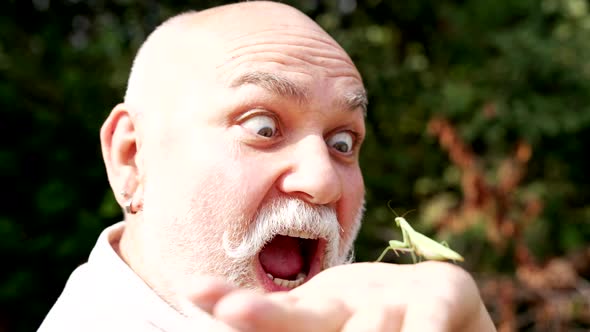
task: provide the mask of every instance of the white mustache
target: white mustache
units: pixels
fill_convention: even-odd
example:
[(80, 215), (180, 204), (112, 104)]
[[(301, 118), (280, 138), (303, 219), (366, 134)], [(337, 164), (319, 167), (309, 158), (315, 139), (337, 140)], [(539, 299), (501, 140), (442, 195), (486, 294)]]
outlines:
[(232, 246), (227, 230), (223, 235), (223, 248), (228, 257), (238, 260), (242, 260), (253, 257), (271, 240), (278, 234), (286, 235), (290, 232), (301, 232), (313, 238), (324, 238), (327, 242), (324, 263), (324, 268), (344, 263), (348, 258), (347, 252), (339, 256), (339, 249), (341, 241), (341, 227), (338, 221), (336, 213), (333, 209), (326, 206), (316, 206), (308, 204), (301, 200), (289, 198), (281, 198), (268, 205), (264, 206), (257, 214), (242, 240), (237, 245)]

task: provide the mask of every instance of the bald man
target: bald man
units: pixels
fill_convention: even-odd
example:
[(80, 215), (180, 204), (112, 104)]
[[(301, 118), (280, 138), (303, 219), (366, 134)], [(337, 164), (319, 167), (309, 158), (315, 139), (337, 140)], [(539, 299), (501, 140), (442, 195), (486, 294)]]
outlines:
[(133, 64), (124, 101), (115, 107), (101, 129), (102, 152), (110, 184), (125, 214), (125, 220), (102, 231), (87, 263), (74, 270), (62, 294), (41, 325), (40, 331), (425, 331), (491, 331), (495, 330), (472, 278), (460, 268), (444, 263), (426, 263), (403, 266), (373, 263), (349, 264), (352, 245), (359, 229), (364, 205), (364, 186), (358, 158), (365, 131), (364, 122), (367, 100), (360, 74), (344, 50), (312, 20), (292, 7), (278, 3), (253, 1), (178, 15), (161, 24), (149, 37), (139, 51)]

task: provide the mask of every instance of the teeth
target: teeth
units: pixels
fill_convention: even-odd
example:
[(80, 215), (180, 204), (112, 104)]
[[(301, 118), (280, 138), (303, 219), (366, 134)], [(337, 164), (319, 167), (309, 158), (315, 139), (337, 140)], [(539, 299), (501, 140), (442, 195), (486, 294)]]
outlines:
[(287, 280), (275, 277), (274, 278), (271, 274), (267, 273), (267, 276), (276, 284), (283, 287), (291, 289), (300, 286), (304, 281), (307, 276), (305, 273), (299, 273), (297, 276), (296, 280)]
[(316, 239), (317, 237), (310, 234), (295, 230), (289, 230), (286, 234), (282, 234), (280, 235), (285, 235), (287, 236), (300, 238), (307, 239)]

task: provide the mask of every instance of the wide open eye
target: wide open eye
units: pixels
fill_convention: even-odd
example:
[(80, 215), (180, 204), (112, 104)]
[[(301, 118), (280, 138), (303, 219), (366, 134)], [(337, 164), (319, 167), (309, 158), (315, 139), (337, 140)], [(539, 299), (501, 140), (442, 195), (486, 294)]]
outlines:
[(277, 125), (275, 120), (273, 117), (266, 115), (257, 115), (251, 117), (245, 121), (241, 125), (250, 131), (254, 134), (265, 137), (269, 138), (275, 136), (277, 132)]
[(344, 132), (339, 132), (335, 134), (328, 138), (327, 143), (330, 147), (336, 150), (341, 153), (347, 154), (352, 151), (355, 138), (354, 134), (348, 131), (342, 131)]

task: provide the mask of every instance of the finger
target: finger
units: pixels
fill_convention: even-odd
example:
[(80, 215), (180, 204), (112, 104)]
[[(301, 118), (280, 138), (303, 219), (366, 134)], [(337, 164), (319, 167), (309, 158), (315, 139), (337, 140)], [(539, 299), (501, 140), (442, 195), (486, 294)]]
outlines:
[(220, 278), (208, 276), (204, 276), (198, 278), (198, 283), (191, 287), (189, 291), (189, 296), (186, 302), (183, 309), (188, 310), (192, 307), (196, 307), (208, 313), (211, 313), (216, 303), (223, 297), (232, 292), (237, 290), (237, 288)]
[(423, 285), (420, 292), (416, 292), (408, 303), (403, 325), (402, 332), (428, 331), (441, 332), (451, 331), (455, 332), (464, 331), (463, 327), (470, 325), (472, 320), (479, 319), (480, 299), (477, 287), (472, 278), (463, 270), (451, 264), (432, 262), (416, 264), (416, 269), (421, 269), (423, 276), (430, 275), (436, 271), (440, 277), (439, 281), (422, 278), (414, 283)]
[(469, 323), (465, 324), (462, 328), (457, 330), (462, 332), (475, 331), (496, 331), (496, 328), (483, 302), (480, 304), (479, 311), (477, 317), (473, 319)]
[(403, 306), (375, 305), (376, 306), (363, 308), (353, 314), (343, 327), (342, 332), (397, 332), (401, 330), (404, 317), (404, 310)]
[(268, 299), (274, 302), (276, 302), (284, 304), (293, 304), (293, 305), (298, 302), (298, 297), (294, 296), (291, 292), (282, 291), (280, 292), (275, 292), (269, 293), (265, 295)]
[(340, 331), (346, 322), (349, 320), (352, 313), (351, 309), (346, 305), (344, 301), (334, 298), (311, 298), (299, 299), (295, 304), (295, 316), (302, 317), (302, 321), (305, 319), (306, 323), (302, 328), (292, 327), (290, 331), (316, 331), (320, 332), (329, 331)]
[[(215, 318), (243, 332), (255, 330), (257, 326), (261, 325), (274, 326), (273, 321), (264, 322), (271, 317), (280, 316), (284, 318), (285, 314), (282, 307), (265, 298), (263, 294), (257, 294), (252, 292), (240, 290), (230, 294), (219, 301), (215, 306), (212, 312)], [(269, 327), (271, 330), (273, 327)]]
[[(317, 300), (296, 300), (285, 295), (270, 297), (250, 292), (235, 292), (223, 298), (215, 307), (213, 313), (216, 318), (241, 331), (278, 331), (291, 332), (300, 331), (321, 332), (338, 331), (349, 316), (350, 312), (341, 301), (327, 299)], [(288, 299), (285, 303), (280, 300)]]
[(449, 312), (454, 310), (446, 306), (450, 303), (441, 298), (434, 298), (430, 296), (424, 296), (416, 295), (416, 298), (411, 301), (407, 307), (403, 325), (401, 332), (418, 332), (422, 331), (441, 332), (449, 332)]

